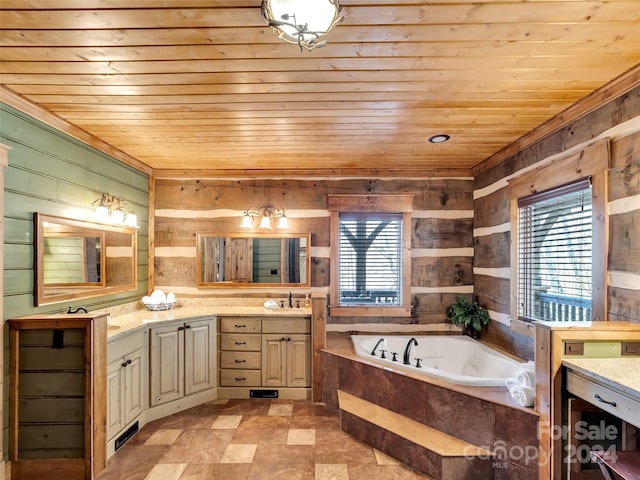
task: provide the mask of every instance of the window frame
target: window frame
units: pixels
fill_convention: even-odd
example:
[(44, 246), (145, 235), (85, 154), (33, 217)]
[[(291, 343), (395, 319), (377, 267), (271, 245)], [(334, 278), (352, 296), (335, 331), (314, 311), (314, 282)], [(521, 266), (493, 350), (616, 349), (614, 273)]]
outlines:
[(608, 171), (610, 164), (610, 150), (609, 139), (595, 142), (576, 152), (559, 158), (529, 171), (509, 181), (509, 191), (511, 214), (511, 249), (510, 253), (511, 271), (511, 284), (510, 315), (512, 320), (530, 322), (518, 316), (519, 295), (518, 290), (519, 265), (518, 260), (518, 234), (519, 214), (518, 199), (540, 192), (551, 190), (587, 177), (591, 177), (592, 191), (592, 321), (607, 321), (607, 299), (608, 223), (607, 207), (608, 201)]
[[(328, 209), (330, 213), (330, 230), (332, 250), (330, 261), (330, 302), (329, 307), (331, 316), (383, 316), (406, 317), (411, 316), (411, 226), (414, 194), (404, 195), (328, 195)], [(361, 305), (347, 306), (338, 304), (339, 292), (339, 258), (337, 249), (339, 244), (340, 232), (340, 213), (391, 214), (402, 214), (402, 243), (401, 247), (402, 271), (401, 275), (402, 283), (401, 289), (402, 301), (401, 305)]]

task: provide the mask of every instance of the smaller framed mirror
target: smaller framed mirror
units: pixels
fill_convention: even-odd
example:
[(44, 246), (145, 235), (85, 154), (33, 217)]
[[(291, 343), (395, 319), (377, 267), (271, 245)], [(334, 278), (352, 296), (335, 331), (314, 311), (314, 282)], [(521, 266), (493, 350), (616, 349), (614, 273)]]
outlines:
[(137, 286), (137, 232), (135, 228), (111, 225), (34, 213), (35, 240), (35, 305), (38, 306), (65, 301), (135, 290)]
[(269, 234), (217, 233), (197, 232), (197, 286), (202, 287), (263, 287), (267, 286), (310, 287), (310, 234), (283, 234), (279, 233)]

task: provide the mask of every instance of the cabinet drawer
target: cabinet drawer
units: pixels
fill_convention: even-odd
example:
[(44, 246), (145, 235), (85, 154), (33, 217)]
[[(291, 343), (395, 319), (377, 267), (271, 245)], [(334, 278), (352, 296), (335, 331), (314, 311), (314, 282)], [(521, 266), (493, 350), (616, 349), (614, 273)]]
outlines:
[(110, 363), (116, 360), (119, 360), (128, 355), (142, 348), (144, 343), (143, 331), (139, 331), (123, 338), (120, 338), (107, 344), (107, 362)]
[(234, 317), (222, 317), (220, 320), (220, 332), (237, 333), (260, 333), (260, 318)]
[(260, 369), (261, 365), (261, 352), (232, 352), (222, 351), (220, 359), (220, 367), (224, 369)]
[(292, 334), (301, 333), (310, 333), (310, 318), (265, 318), (262, 322), (262, 329), (263, 333), (288, 333)]
[(220, 375), (220, 386), (260, 386), (260, 379), (261, 375), (259, 370), (221, 370)]
[(619, 418), (640, 428), (640, 401), (636, 400), (608, 387), (591, 381), (570, 371), (567, 371), (567, 390), (571, 393), (614, 415)]
[(221, 350), (244, 351), (260, 351), (261, 347), (261, 336), (258, 334), (220, 334), (220, 344)]

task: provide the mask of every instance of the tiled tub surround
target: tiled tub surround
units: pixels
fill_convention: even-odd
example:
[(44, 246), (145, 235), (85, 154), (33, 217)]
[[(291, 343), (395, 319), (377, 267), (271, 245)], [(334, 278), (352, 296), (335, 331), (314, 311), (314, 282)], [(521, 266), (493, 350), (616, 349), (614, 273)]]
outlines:
[[(482, 479), (536, 480), (538, 465), (537, 413), (533, 410), (521, 407), (513, 401), (505, 387), (473, 387), (454, 384), (434, 378), (429, 378), (356, 356), (348, 336), (329, 335), (326, 348), (322, 353), (323, 400), (329, 407), (341, 410), (342, 429), (378, 449), (412, 467), (433, 477), (447, 480)], [(429, 444), (429, 428), (414, 435), (402, 435), (403, 427), (388, 429), (380, 427), (380, 423), (391, 422), (394, 413), (430, 428), (493, 452), (496, 457), (480, 456), (475, 459), (443, 457), (423, 447), (421, 443)], [(366, 408), (343, 408), (338, 399), (340, 393), (363, 400), (374, 413), (370, 415), (365, 412)]]

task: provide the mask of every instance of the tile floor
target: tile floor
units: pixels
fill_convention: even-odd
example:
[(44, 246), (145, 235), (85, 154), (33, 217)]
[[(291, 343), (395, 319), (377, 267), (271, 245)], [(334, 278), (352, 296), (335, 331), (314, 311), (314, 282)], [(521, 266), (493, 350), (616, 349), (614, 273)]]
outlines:
[(220, 400), (202, 405), (147, 424), (109, 460), (107, 468), (98, 476), (98, 480), (342, 480), (430, 480), (339, 430), (339, 415), (324, 405), (305, 401), (251, 399), (247, 400)]

